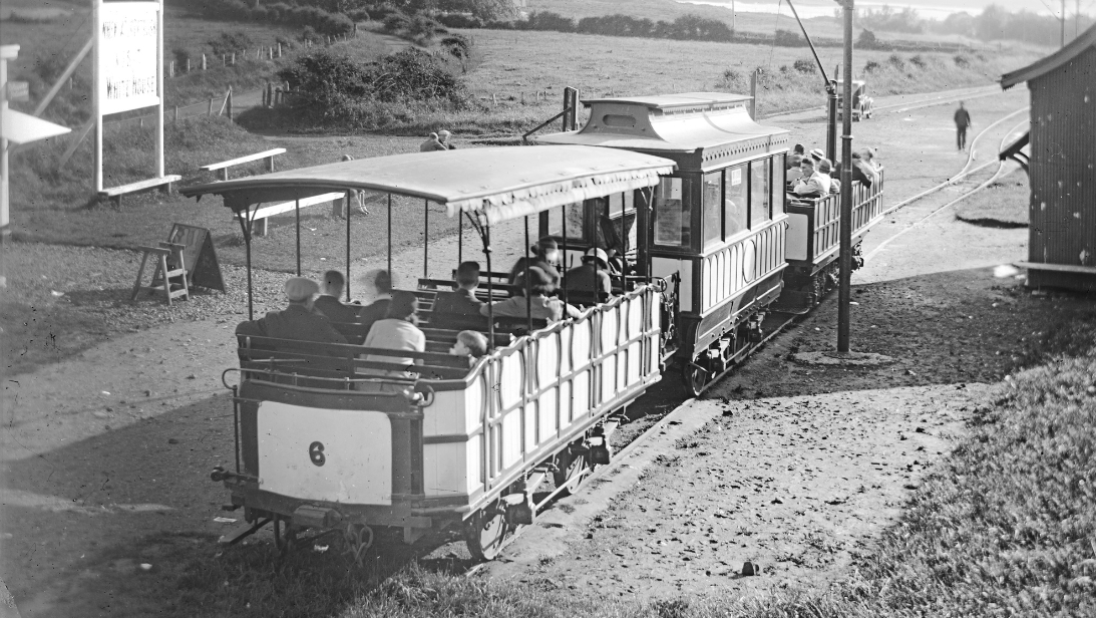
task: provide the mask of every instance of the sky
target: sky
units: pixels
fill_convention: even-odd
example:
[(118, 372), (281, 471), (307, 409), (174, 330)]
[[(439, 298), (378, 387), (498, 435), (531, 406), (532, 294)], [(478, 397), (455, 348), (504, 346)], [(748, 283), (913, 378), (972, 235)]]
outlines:
[[(923, 18), (941, 19), (951, 12), (965, 11), (974, 14), (980, 13), (982, 9), (991, 4), (996, 4), (1011, 12), (1026, 10), (1039, 14), (1059, 16), (1063, 0), (856, 0), (856, 6), (877, 8), (886, 5), (896, 8), (912, 7), (918, 10)], [(794, 0), (796, 8), (804, 19), (822, 14), (830, 15), (839, 5), (832, 0)], [(735, 0), (736, 10), (755, 12), (776, 12), (777, 0)], [(1096, 0), (1080, 0), (1080, 12), (1092, 16), (1096, 11)], [(1066, 0), (1066, 9), (1067, 17), (1072, 17), (1077, 11), (1077, 0)], [(678, 0), (702, 4), (730, 4), (732, 0)], [(786, 2), (782, 2), (781, 12), (785, 14), (790, 13)]]

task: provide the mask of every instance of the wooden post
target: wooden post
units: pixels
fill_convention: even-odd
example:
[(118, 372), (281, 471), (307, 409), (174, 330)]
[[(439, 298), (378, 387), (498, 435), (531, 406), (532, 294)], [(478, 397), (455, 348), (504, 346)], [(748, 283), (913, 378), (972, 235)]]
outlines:
[(236, 53), (234, 52), (232, 52), (231, 57), (231, 65), (234, 66), (236, 65)]
[(520, 94), (520, 101), (521, 105), (525, 106), (525, 96), (523, 90)]
[(212, 115), (213, 108), (214, 102), (214, 98), (210, 96), (209, 100), (208, 105), (207, 115)]
[(143, 116), (139, 118), (139, 128), (142, 129), (144, 128), (144, 118)]
[(497, 96), (497, 94), (493, 92), (492, 95), (492, 99), (493, 107), (497, 107), (498, 103)]
[(187, 58), (186, 63), (186, 71), (187, 73), (191, 72), (191, 63), (189, 58)]
[(277, 45), (277, 52), (278, 58), (282, 58), (283, 57), (282, 44), (279, 42)]
[(268, 48), (268, 58), (269, 60), (273, 60), (274, 56), (274, 52), (273, 47), (269, 47), (271, 48)]
[(222, 67), (226, 67), (227, 65), (227, 56), (224, 54), (222, 54)]
[(201, 57), (201, 68), (203, 71), (207, 70), (207, 58), (206, 54), (203, 53)]
[(179, 110), (178, 105), (175, 105), (173, 111), (173, 125), (176, 125), (178, 120), (178, 116)]
[(227, 116), (230, 122), (232, 120), (232, 102), (233, 104), (232, 94), (233, 94), (231, 85), (229, 88), (227, 99)]

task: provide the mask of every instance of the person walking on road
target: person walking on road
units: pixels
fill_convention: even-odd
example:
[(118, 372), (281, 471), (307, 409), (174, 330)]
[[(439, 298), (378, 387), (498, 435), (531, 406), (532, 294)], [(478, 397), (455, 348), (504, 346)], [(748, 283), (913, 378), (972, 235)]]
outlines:
[(957, 130), (957, 146), (959, 151), (964, 151), (966, 148), (966, 135), (968, 128), (972, 128), (972, 122), (969, 113), (964, 107), (964, 103), (960, 100), (959, 106), (954, 115), (954, 120)]

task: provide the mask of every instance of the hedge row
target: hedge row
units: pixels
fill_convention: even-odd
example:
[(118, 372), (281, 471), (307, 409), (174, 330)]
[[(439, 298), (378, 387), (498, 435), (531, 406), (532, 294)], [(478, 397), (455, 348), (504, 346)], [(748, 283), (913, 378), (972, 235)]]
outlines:
[(229, 21), (245, 21), (278, 23), (298, 27), (309, 26), (322, 35), (342, 36), (350, 34), (354, 29), (354, 22), (370, 19), (368, 13), (363, 10), (351, 11), (350, 15), (341, 13), (332, 13), (316, 6), (298, 6), (281, 3), (266, 5), (256, 3), (253, 8), (241, 0), (201, 0), (199, 7), (203, 15), (208, 18)]

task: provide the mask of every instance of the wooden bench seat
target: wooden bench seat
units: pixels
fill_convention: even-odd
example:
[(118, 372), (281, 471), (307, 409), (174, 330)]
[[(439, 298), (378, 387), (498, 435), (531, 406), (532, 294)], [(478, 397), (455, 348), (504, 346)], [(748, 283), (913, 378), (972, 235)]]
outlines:
[(204, 165), (199, 168), (204, 171), (220, 171), (221, 180), (228, 180), (228, 174), (229, 168), (239, 165), (264, 159), (268, 160), (267, 168), (269, 172), (274, 172), (274, 157), (286, 153), (286, 148), (275, 148), (269, 150), (215, 163)]
[(171, 184), (180, 180), (181, 175), (166, 175), (162, 177), (150, 179), (104, 189), (98, 192), (99, 197), (109, 199), (114, 202), (116, 206), (120, 204), (121, 197), (128, 194), (141, 192), (157, 188), (166, 193), (170, 193)]
[[(260, 206), (250, 216), (253, 222), (252, 227), (252, 235), (266, 236), (268, 232), (268, 218), (295, 211), (298, 206), (298, 201), (287, 201)], [(345, 198), (345, 192), (330, 192), (322, 194), (299, 199), (299, 207), (304, 208), (321, 204), (336, 202)]]

